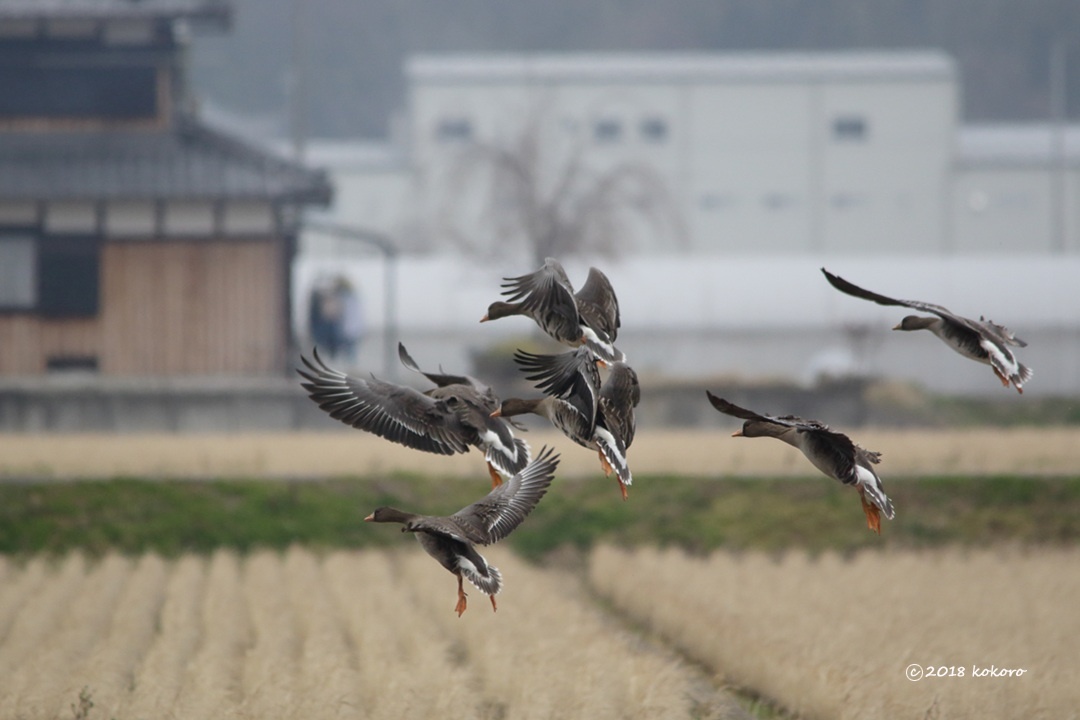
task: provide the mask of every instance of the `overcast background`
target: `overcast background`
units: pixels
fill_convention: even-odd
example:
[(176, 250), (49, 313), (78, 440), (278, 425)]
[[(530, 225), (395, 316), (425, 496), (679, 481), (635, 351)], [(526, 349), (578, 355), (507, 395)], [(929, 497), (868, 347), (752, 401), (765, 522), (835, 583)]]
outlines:
[(1080, 11), (1078, 0), (707, 0), (550, 0), (544, 3), (491, 0), (237, 0), (234, 26), (228, 34), (197, 33), (191, 58), (194, 84), (207, 113), (240, 120), (258, 134), (285, 136), (290, 132), (290, 95), (292, 58), (300, 58), (305, 80), (296, 96), (304, 110), (301, 122), (307, 137), (385, 138), (389, 119), (403, 104), (402, 60), (413, 53), (451, 52), (824, 50), (890, 48), (937, 48), (951, 53), (960, 65), (963, 121), (973, 122), (1049, 119), (1052, 46), (1064, 53), (1068, 93), (1068, 118), (1080, 114)]

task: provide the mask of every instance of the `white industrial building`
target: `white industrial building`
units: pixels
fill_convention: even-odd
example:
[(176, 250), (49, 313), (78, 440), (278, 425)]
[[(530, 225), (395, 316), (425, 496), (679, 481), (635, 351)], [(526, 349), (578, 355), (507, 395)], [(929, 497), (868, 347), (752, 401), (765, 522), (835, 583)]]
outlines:
[[(943, 304), (962, 314), (993, 317), (1032, 343), (1022, 358), (1037, 370), (1029, 392), (1080, 393), (1080, 129), (1059, 125), (961, 126), (960, 81), (952, 58), (935, 51), (795, 54), (643, 54), (420, 56), (407, 62), (408, 103), (387, 144), (343, 147), (312, 144), (311, 162), (328, 167), (337, 187), (335, 206), (323, 219), (380, 233), (405, 251), (391, 271), (361, 243), (311, 232), (295, 269), (298, 289), (329, 273), (348, 272), (363, 288), (372, 335), (360, 361), (366, 368), (386, 372), (379, 331), (389, 311), (397, 335), (449, 368), (467, 365), (469, 352), (530, 331), (525, 320), (477, 325), (487, 303), (497, 298), (499, 277), (530, 271), (532, 263), (514, 229), (490, 219), (491, 185), (476, 167), (477, 147), (513, 153), (531, 139), (544, 151), (535, 156), (537, 182), (554, 188), (574, 173), (584, 182), (629, 168), (647, 173), (667, 205), (663, 218), (634, 215), (597, 227), (618, 233), (615, 257), (592, 259), (610, 274), (624, 306), (623, 347), (646, 371), (687, 377), (727, 375), (808, 379), (819, 369), (900, 376), (946, 392), (1001, 392), (990, 371), (953, 356), (933, 338), (887, 332), (903, 313), (839, 295), (816, 272), (823, 265), (882, 293)], [(585, 262), (566, 261), (574, 281), (584, 277)], [(303, 293), (297, 295), (296, 320), (301, 333), (305, 310)]]

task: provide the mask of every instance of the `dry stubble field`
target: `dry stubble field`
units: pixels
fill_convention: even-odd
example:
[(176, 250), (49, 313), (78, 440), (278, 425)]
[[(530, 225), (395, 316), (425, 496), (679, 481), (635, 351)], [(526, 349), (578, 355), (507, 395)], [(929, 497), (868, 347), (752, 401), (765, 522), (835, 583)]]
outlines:
[[(346, 428), (339, 432), (299, 433), (160, 435), (0, 434), (0, 477), (73, 479), (121, 476), (188, 478), (223, 477), (314, 477), (364, 475), (393, 471), (483, 477), (483, 464), (477, 451), (450, 457), (417, 452)], [(1004, 429), (990, 428), (953, 430), (937, 429), (903, 430), (863, 429), (852, 434), (860, 444), (884, 454), (879, 470), (886, 482), (890, 476), (937, 474), (1075, 474), (1080, 471), (1080, 427)], [(814, 473), (799, 452), (773, 440), (730, 439), (730, 429), (639, 431), (629, 455), (635, 474), (732, 475), (805, 475)], [(563, 450), (559, 474), (567, 476), (596, 475), (598, 458), (552, 431), (533, 431), (524, 435), (535, 449), (547, 443)]]
[[(1080, 635), (1080, 549), (866, 552), (851, 558), (718, 553), (697, 559), (676, 551), (600, 548), (591, 553), (586, 576), (528, 566), (501, 547), (488, 552), (507, 578), (497, 614), (475, 590), (464, 618), (453, 615), (454, 579), (403, 537), (401, 552), (263, 552), (240, 556), (224, 550), (207, 557), (140, 557), (0, 559), (0, 718), (358, 718), (446, 716), (480, 718), (739, 718), (728, 696), (702, 688), (701, 674), (770, 699), (802, 718), (1078, 718), (1080, 661), (1074, 642)], [(47, 478), (158, 475), (177, 477), (246, 476), (310, 476), (398, 470), (475, 474), (479, 457), (433, 458), (346, 434), (305, 436), (95, 438), (84, 436), (0, 438), (0, 475)], [(1080, 465), (1080, 435), (1073, 430), (940, 433), (858, 433), (861, 443), (886, 453), (882, 474), (996, 472), (1073, 474)], [(712, 433), (644, 435), (632, 450), (637, 473), (803, 474), (802, 460), (775, 442), (730, 440)], [(567, 474), (596, 474), (592, 453), (562, 447)], [(912, 663), (965, 675), (910, 681), (904, 674)], [(1025, 671), (1021, 677), (971, 677), (988, 666)]]
[[(797, 552), (780, 557), (724, 553), (694, 558), (676, 550), (622, 550), (601, 547), (591, 554), (589, 578), (597, 593), (726, 681), (770, 698), (799, 717), (855, 719), (874, 718), (940, 720), (1001, 718), (1057, 720), (1080, 717), (1080, 655), (1075, 644), (1080, 635), (1080, 614), (1074, 600), (1080, 592), (1080, 551), (1075, 548), (1024, 552), (1014, 549), (886, 552), (866, 551), (846, 560), (830, 554), (813, 559)], [(981, 673), (990, 668), (1023, 672), (999, 677)], [(648, 590), (643, 590), (642, 577), (649, 578)]]
[[(507, 577), (496, 614), (476, 590), (463, 618), (453, 614), (454, 579), (409, 543), (401, 552), (352, 551), (317, 554), (302, 548), (240, 556), (224, 550), (207, 557), (108, 556), (93, 562), (75, 553), (57, 561), (0, 562), (0, 717), (9, 719), (320, 718), (738, 718), (744, 715), (728, 696), (702, 683), (702, 668), (719, 689), (729, 684), (769, 698), (799, 718), (1076, 718), (1080, 702), (1076, 645), (1080, 624), (1074, 601), (1080, 591), (1080, 550), (1056, 550), (1027, 555), (1017, 550), (862, 553), (853, 558), (716, 554), (695, 558), (678, 551), (595, 549), (584, 585), (577, 574), (533, 568), (498, 547), (488, 552)], [(905, 678), (910, 664), (950, 668), (964, 676)], [(989, 666), (1025, 671), (1021, 677), (972, 677)], [(80, 692), (94, 704), (86, 715), (78, 715)], [(616, 610), (602, 612), (597, 596)], [(645, 628), (648, 641), (627, 627)]]
[(169, 562), (152, 555), (131, 559), (113, 555), (92, 563), (74, 554), (55, 564), (36, 558), (25, 566), (0, 563), (0, 716), (7, 719), (73, 717), (82, 692), (93, 702), (89, 718), (272, 718), (316, 720), (323, 718), (653, 718), (732, 717), (728, 698), (694, 689), (698, 676), (670, 653), (658, 651), (618, 627), (584, 598), (577, 579), (557, 572), (537, 570), (495, 547), (488, 555), (504, 572), (507, 583), (496, 614), (480, 592), (470, 592), (470, 609), (459, 619), (452, 610), (456, 597), (454, 578), (412, 546), (405, 552), (333, 552), (322, 556), (297, 547), (283, 554), (261, 552), (242, 557), (223, 550), (208, 558), (188, 556)]

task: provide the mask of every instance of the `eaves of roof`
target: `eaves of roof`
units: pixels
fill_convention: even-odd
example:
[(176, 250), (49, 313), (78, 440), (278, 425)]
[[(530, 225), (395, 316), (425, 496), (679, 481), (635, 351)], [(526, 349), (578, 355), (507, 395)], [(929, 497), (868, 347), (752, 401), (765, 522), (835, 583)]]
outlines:
[(25, 132), (0, 133), (0, 201), (50, 200), (169, 199), (252, 199), (322, 205), (329, 204), (332, 190), (326, 175), (240, 141), (196, 122), (185, 122), (180, 129), (166, 132), (138, 131), (45, 133)]

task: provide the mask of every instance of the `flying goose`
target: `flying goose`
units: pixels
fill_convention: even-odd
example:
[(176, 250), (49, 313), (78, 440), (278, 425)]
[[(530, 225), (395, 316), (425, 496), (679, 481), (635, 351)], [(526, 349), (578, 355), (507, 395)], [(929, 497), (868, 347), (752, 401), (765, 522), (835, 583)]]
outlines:
[(907, 315), (892, 330), (911, 331), (925, 329), (930, 331), (956, 352), (975, 361), (990, 365), (994, 372), (1005, 387), (1009, 387), (1011, 381), (1019, 393), (1023, 394), (1023, 384), (1029, 381), (1033, 375), (1033, 370), (1018, 361), (1009, 346), (1027, 347), (1027, 343), (1017, 338), (1005, 327), (982, 317), (977, 321), (957, 315), (943, 306), (925, 302), (893, 299), (861, 288), (821, 268), (829, 283), (844, 293), (882, 305), (907, 307), (923, 312), (931, 313), (937, 317)]
[(399, 357), (406, 367), (424, 375), (438, 386), (425, 392), (375, 378), (356, 378), (332, 369), (320, 359), (316, 349), (313, 362), (305, 357), (301, 358), (307, 369), (298, 369), (310, 398), (332, 417), (352, 426), (408, 447), (432, 453), (447, 455), (467, 452), (471, 446), (484, 451), (493, 487), (523, 469), (530, 459), (530, 450), (526, 441), (515, 437), (510, 422), (490, 416), (501, 402), (490, 387), (471, 377), (422, 372), (403, 346), (399, 343)]
[(539, 355), (518, 350), (514, 359), (525, 370), (534, 374), (528, 375), (546, 395), (530, 399), (511, 398), (504, 401), (495, 416), (508, 417), (529, 413), (545, 417), (565, 435), (579, 445), (597, 451), (605, 476), (615, 474), (623, 500), (627, 499), (627, 487), (632, 484), (632, 474), (627, 461), (627, 450), (633, 440), (636, 426), (634, 409), (640, 400), (640, 390), (636, 373), (626, 362), (616, 362), (608, 366), (608, 378), (601, 384), (596, 362), (586, 346), (558, 355)]
[(497, 568), (489, 564), (474, 545), (488, 545), (503, 539), (519, 526), (544, 495), (553, 479), (560, 456), (544, 446), (538, 456), (506, 482), (494, 488), (483, 498), (449, 516), (421, 515), (386, 506), (378, 508), (363, 520), (370, 522), (403, 524), (402, 532), (413, 532), (425, 551), (456, 577), (458, 598), (454, 609), (460, 618), (467, 608), (467, 596), (463, 588), (463, 576), (489, 597), (493, 611), (498, 611), (495, 596), (502, 588), (502, 575)]
[(534, 273), (512, 278), (504, 278), (503, 293), (508, 299), (492, 303), (480, 322), (484, 322), (514, 315), (523, 315), (532, 318), (544, 332), (557, 341), (571, 347), (586, 345), (604, 364), (625, 360), (625, 355), (614, 346), (621, 323), (617, 298), (607, 276), (595, 267), (590, 268), (586, 282), (579, 291), (575, 292), (562, 265), (555, 258), (547, 258), (544, 265)]
[(710, 403), (722, 413), (745, 420), (742, 428), (734, 433), (732, 437), (774, 437), (800, 450), (814, 466), (826, 475), (858, 490), (869, 528), (880, 534), (880, 513), (893, 520), (895, 514), (892, 502), (885, 494), (881, 480), (872, 467), (880, 462), (880, 453), (869, 451), (857, 445), (846, 435), (833, 431), (826, 425), (815, 420), (806, 420), (792, 415), (777, 417), (762, 415), (735, 405), (706, 391)]

